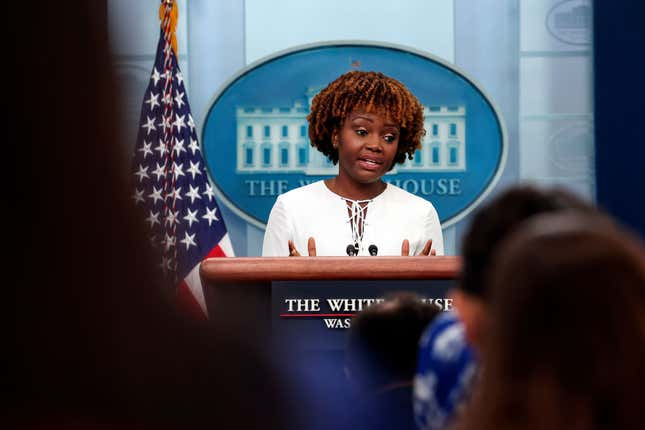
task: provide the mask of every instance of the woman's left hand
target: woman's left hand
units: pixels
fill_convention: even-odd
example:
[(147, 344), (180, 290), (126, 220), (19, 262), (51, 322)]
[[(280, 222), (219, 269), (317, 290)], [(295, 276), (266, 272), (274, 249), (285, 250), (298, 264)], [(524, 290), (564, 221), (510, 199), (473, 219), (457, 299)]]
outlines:
[[(424, 247), (418, 256), (436, 256), (436, 250), (432, 248), (432, 241), (431, 239), (426, 242)], [(401, 253), (402, 256), (409, 256), (409, 243), (408, 239), (404, 239), (402, 244)]]

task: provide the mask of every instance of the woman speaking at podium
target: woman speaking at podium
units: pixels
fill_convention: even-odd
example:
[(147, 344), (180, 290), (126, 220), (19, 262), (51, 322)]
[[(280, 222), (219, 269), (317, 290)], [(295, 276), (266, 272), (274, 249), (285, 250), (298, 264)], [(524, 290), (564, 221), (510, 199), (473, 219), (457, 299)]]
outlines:
[(314, 97), (308, 118), (310, 143), (339, 167), (337, 176), (294, 189), (278, 197), (269, 216), (263, 244), (263, 256), (292, 256), (305, 255), (316, 256), (373, 255), (389, 256), (402, 255), (443, 255), (443, 238), (438, 214), (431, 203), (400, 188), (382, 181), (382, 177), (396, 165), (403, 163), (406, 158), (412, 159), (414, 152), (421, 147), (421, 140), (425, 132), (422, 105), (401, 82), (376, 72), (351, 71), (340, 76)]

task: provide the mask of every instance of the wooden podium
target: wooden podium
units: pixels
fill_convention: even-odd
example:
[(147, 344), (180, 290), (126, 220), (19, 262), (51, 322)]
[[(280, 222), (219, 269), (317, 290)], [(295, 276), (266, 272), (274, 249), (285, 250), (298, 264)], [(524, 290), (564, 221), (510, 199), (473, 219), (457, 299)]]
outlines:
[(256, 283), (268, 284), (272, 281), (303, 280), (368, 280), (381, 279), (385, 280), (410, 279), (455, 279), (459, 272), (461, 265), (460, 257), (449, 256), (439, 257), (248, 257), (214, 258), (203, 261), (200, 271), (202, 279), (205, 284), (216, 288), (231, 284)]
[(259, 328), (291, 338), (302, 340), (306, 348), (336, 349), (342, 347), (345, 329), (357, 311), (390, 292), (398, 290), (412, 291), (438, 305), (448, 306), (449, 302), (445, 300), (445, 293), (453, 284), (460, 271), (461, 258), (452, 256), (438, 257), (283, 257), (279, 258), (259, 257), (216, 258), (205, 260), (202, 264), (200, 270), (208, 307), (211, 314), (237, 307), (243, 309), (248, 318), (254, 318)]

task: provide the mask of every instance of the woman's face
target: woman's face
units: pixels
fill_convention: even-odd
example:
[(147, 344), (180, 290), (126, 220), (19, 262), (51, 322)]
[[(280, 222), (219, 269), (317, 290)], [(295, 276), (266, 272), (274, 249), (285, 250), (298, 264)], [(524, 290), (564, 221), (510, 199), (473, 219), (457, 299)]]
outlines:
[(398, 125), (387, 116), (376, 113), (368, 113), (358, 110), (349, 114), (342, 125), (339, 131), (332, 136), (333, 144), (337, 147), (339, 158), (339, 176), (346, 176), (353, 181), (363, 184), (375, 182), (388, 172), (397, 153), (400, 131)]

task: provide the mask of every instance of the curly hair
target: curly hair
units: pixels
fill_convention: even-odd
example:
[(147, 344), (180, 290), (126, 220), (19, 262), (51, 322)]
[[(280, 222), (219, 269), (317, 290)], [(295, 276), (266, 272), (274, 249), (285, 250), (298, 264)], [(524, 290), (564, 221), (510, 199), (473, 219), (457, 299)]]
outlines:
[(379, 72), (350, 71), (337, 78), (313, 98), (311, 112), (307, 118), (309, 122), (309, 136), (311, 144), (330, 159), (335, 165), (338, 161), (338, 151), (332, 146), (332, 134), (341, 128), (348, 115), (353, 111), (360, 108), (372, 113), (385, 113), (401, 128), (397, 152), (390, 170), (397, 164), (403, 163), (406, 157), (412, 159), (415, 151), (421, 147), (421, 141), (425, 133), (423, 107), (416, 97), (400, 82)]

